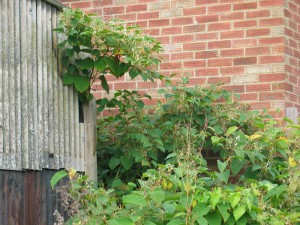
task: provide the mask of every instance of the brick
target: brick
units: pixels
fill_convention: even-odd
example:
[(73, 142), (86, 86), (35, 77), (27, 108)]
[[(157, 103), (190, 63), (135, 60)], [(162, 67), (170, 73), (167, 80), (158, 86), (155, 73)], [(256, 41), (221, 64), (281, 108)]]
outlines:
[(218, 38), (218, 33), (202, 33), (200, 34), (196, 34), (196, 40), (203, 40), (201, 41), (205, 40), (203, 41), (213, 40), (217, 40)]
[(215, 76), (219, 75), (219, 69), (217, 68), (204, 68), (202, 69), (196, 69), (196, 76)]
[(182, 53), (172, 53), (171, 56), (171, 61), (179, 60), (192, 59), (194, 58), (194, 53), (192, 52), (184, 52)]
[(118, 6), (116, 7), (108, 7), (103, 9), (104, 14), (108, 15), (119, 14), (125, 13), (125, 8), (122, 6)]
[(233, 77), (232, 78), (232, 83), (235, 84), (242, 84), (253, 83), (257, 83), (259, 81), (258, 76), (259, 75), (253, 74), (239, 74), (241, 75), (237, 75)]
[(81, 8), (82, 9), (91, 8), (91, 2), (76, 2), (78, 3), (73, 3), (71, 4), (71, 8)]
[(201, 59), (214, 58), (218, 57), (218, 51), (216, 50), (212, 51), (201, 51), (196, 53), (196, 59)]
[(279, 26), (284, 24), (283, 18), (269, 18), (267, 19), (263, 19), (259, 20), (259, 26)]
[(259, 99), (260, 101), (269, 100), (284, 100), (284, 93), (282, 92), (263, 92), (259, 93)]
[(115, 5), (121, 5), (136, 4), (137, 2), (137, 0), (125, 0), (127, 1), (121, 0), (114, 0)]
[(114, 89), (116, 90), (120, 89), (118, 90), (127, 89), (136, 89), (136, 82), (123, 82), (121, 83), (114, 83)]
[(197, 5), (204, 5), (218, 3), (218, 0), (196, 0), (195, 3)]
[(231, 46), (231, 41), (227, 40), (223, 40), (225, 41), (214, 41), (208, 42), (208, 49), (217, 49), (226, 48), (230, 48)]
[(169, 26), (170, 24), (170, 20), (168, 19), (157, 19), (155, 20), (149, 20), (149, 25), (150, 27), (155, 26), (153, 27), (158, 26), (160, 27), (165, 26)]
[(257, 44), (257, 40), (255, 39), (235, 39), (237, 40), (232, 40), (232, 47), (255, 47)]
[(229, 77), (209, 77), (207, 81), (209, 84), (213, 84), (222, 83), (226, 84), (231, 83), (231, 78)]
[(193, 68), (206, 67), (206, 60), (191, 60), (189, 61), (183, 62), (184, 69), (185, 68)]
[(197, 15), (206, 14), (206, 7), (194, 7), (192, 8), (187, 8), (183, 9), (183, 15), (186, 16), (193, 15)]
[(180, 25), (193, 24), (193, 18), (191, 17), (178, 17), (180, 18), (176, 18), (172, 19), (172, 25)]
[(269, 65), (253, 65), (245, 67), (245, 73), (250, 74), (255, 74), (266, 73), (270, 73), (272, 71), (272, 67)]
[(104, 7), (102, 6), (108, 5), (112, 5), (113, 1), (114, 0), (102, 0), (101, 2), (97, 1), (93, 1), (92, 3), (92, 7), (95, 8)]
[(154, 19), (159, 18), (159, 12), (157, 11), (155, 12), (145, 12), (137, 14), (138, 21), (139, 20)]
[(220, 36), (222, 40), (223, 39), (228, 39), (243, 38), (245, 35), (245, 31), (243, 30), (238, 30), (236, 31), (231, 31), (221, 32)]
[(136, 12), (147, 11), (147, 4), (138, 4), (136, 5), (130, 5), (126, 7), (126, 12), (128, 13), (132, 12)]
[(279, 63), (284, 62), (284, 56), (263, 56), (259, 57), (259, 63), (262, 64), (275, 63)]
[(271, 107), (271, 103), (269, 102), (252, 102), (250, 103), (249, 104), (251, 109), (255, 110), (259, 110), (270, 109)]
[(182, 63), (180, 62), (169, 62), (165, 63), (161, 63), (160, 65), (160, 68), (163, 70), (169, 70), (178, 69), (182, 67)]
[(235, 93), (241, 93), (245, 92), (245, 86), (243, 85), (226, 85), (222, 86), (222, 89)]
[(263, 84), (259, 83), (257, 84), (247, 84), (246, 87), (246, 91), (249, 92), (260, 92), (271, 91), (271, 84)]
[(220, 16), (220, 20), (222, 21), (226, 21), (230, 20), (228, 21), (239, 20), (243, 20), (244, 18), (244, 12), (234, 12), (230, 13), (227, 13), (223, 14), (223, 12)]
[(248, 37), (264, 36), (266, 36), (270, 34), (270, 29), (268, 28), (261, 28), (257, 29), (250, 29), (246, 31), (247, 38)]
[(233, 60), (233, 62), (235, 66), (242, 65), (247, 65), (256, 64), (257, 62), (257, 58), (255, 57), (245, 57), (243, 58), (237, 58)]
[(198, 78), (190, 78), (189, 81), (188, 86), (193, 86), (193, 87), (198, 85), (202, 85), (206, 83), (206, 78), (202, 78), (196, 77)]
[(247, 21), (242, 21), (234, 22), (234, 27), (236, 28), (240, 28), (253, 27), (257, 26), (257, 21), (255, 20), (245, 20)]
[(120, 14), (119, 13), (118, 18), (126, 21), (136, 21), (137, 17), (136, 13), (131, 13), (133, 14)]
[(235, 98), (235, 101), (239, 100), (242, 101), (257, 101), (258, 99), (258, 93), (241, 93), (240, 95), (239, 93), (239, 98)]
[(246, 18), (262, 18), (269, 17), (270, 15), (270, 10), (259, 10), (255, 11), (250, 11), (246, 13)]
[(220, 4), (218, 5), (208, 6), (207, 9), (208, 14), (213, 13), (221, 13), (219, 12), (225, 13), (223, 12), (230, 11), (231, 9), (231, 4)]
[(264, 1), (260, 1), (260, 6), (262, 7), (277, 6), (283, 6), (284, 4), (284, 0), (262, 0)]
[(158, 83), (156, 82), (137, 82), (137, 88), (140, 89), (153, 89), (158, 88)]
[(244, 2), (242, 3), (236, 3), (233, 5), (233, 9), (234, 11), (243, 10), (256, 9), (257, 7), (257, 2)]
[(228, 58), (220, 58), (216, 59), (210, 59), (206, 60), (208, 61), (208, 67), (217, 67), (228, 66), (232, 66), (232, 59)]
[(224, 67), (220, 69), (220, 73), (223, 75), (228, 75), (243, 74), (244, 72), (244, 67), (240, 66), (239, 67), (235, 66), (236, 67)]
[(231, 23), (227, 22), (229, 23), (221, 22), (223, 23), (216, 23), (208, 24), (208, 31), (213, 31), (226, 30), (230, 30), (231, 28)]
[(193, 0), (177, 0), (174, 2), (176, 2), (176, 6), (177, 10), (179, 8), (186, 8), (195, 6), (195, 1)]
[(245, 53), (247, 55), (266, 55), (270, 54), (270, 48), (268, 47), (256, 47), (252, 48), (246, 48)]
[(151, 11), (155, 11), (167, 9), (170, 9), (171, 7), (170, 1), (165, 1), (163, 2), (157, 2), (149, 3), (148, 6), (148, 10)]
[(192, 34), (184, 34), (186, 35), (172, 36), (171, 39), (172, 43), (180, 43), (189, 42), (193, 42), (194, 40), (194, 35)]
[(201, 50), (205, 50), (206, 48), (206, 44), (201, 42), (197, 42), (195, 43), (191, 43), (183, 44), (183, 50), (186, 51), (190, 51)]
[(266, 45), (275, 44), (283, 44), (284, 42), (284, 37), (271, 37), (269, 38), (263, 38), (259, 39), (259, 43), (262, 44), (268, 44)]
[(196, 16), (196, 18), (195, 18), (198, 23), (204, 23), (217, 22), (219, 21), (219, 16), (217, 15), (205, 15), (201, 16)]
[(201, 25), (196, 25), (184, 26), (183, 29), (183, 33), (196, 33), (205, 31), (205, 25), (203, 24), (199, 24)]
[(221, 57), (228, 57), (239, 56), (243, 56), (244, 50), (242, 49), (223, 49), (225, 50), (221, 50), (220, 53)]
[(162, 28), (161, 31), (161, 35), (165, 35), (176, 34), (182, 34), (182, 27), (170, 27), (166, 28)]
[(163, 18), (178, 17), (179, 17), (183, 16), (183, 13), (182, 9), (174, 8), (176, 9), (169, 9), (161, 10), (160, 13), (160, 17)]
[(156, 40), (163, 44), (170, 44), (170, 36), (159, 36), (155, 38), (158, 39)]

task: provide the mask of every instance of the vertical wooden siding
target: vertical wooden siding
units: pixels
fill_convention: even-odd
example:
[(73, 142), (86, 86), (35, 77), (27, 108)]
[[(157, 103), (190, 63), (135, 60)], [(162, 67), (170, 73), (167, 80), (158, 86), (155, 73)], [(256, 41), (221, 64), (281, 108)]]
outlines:
[(44, 168), (55, 169), (72, 167), (79, 171), (84, 171), (85, 143), (85, 129), (80, 128), (85, 124), (79, 124), (79, 110), (77, 93), (69, 86), (63, 86), (58, 70), (57, 44), (58, 40), (57, 34), (51, 30), (56, 27), (58, 9), (47, 1), (39, 0), (1, 0), (0, 7), (1, 12), (0, 21), (0, 99), (0, 169), (13, 170), (21, 170), (28, 169), (39, 170)]

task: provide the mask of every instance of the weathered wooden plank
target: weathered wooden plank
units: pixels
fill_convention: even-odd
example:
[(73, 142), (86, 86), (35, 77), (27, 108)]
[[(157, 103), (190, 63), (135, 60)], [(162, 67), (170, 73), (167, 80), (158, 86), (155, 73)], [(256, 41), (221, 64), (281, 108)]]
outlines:
[(78, 169), (79, 171), (80, 165), (80, 160), (82, 160), (80, 157), (80, 144), (79, 125), (79, 103), (78, 94), (75, 90), (74, 93), (74, 132), (74, 147), (75, 155), (75, 163), (74, 168)]
[(97, 165), (96, 144), (96, 129), (97, 129), (95, 121), (96, 121), (96, 104), (95, 100), (92, 101), (86, 104), (84, 104), (84, 108), (85, 128), (85, 147), (84, 158), (85, 166), (84, 170), (91, 180), (97, 181)]
[(31, 30), (31, 42), (32, 40), (31, 47), (32, 51), (31, 56), (31, 60), (32, 72), (31, 76), (32, 82), (32, 113), (31, 118), (32, 116), (31, 133), (30, 131), (32, 147), (30, 153), (32, 160), (32, 169), (39, 169), (39, 157), (37, 149), (38, 149), (38, 140), (39, 142), (38, 135), (38, 103), (37, 98), (38, 92), (38, 88), (37, 84), (38, 80), (37, 52), (37, 17), (36, 0), (31, 0), (31, 24), (30, 22)]
[[(3, 75), (2, 62), (3, 58), (1, 56), (0, 61), (0, 127), (1, 125), (0, 130), (0, 169), (1, 169), (3, 162), (4, 141), (4, 137), (3, 118)], [(4, 37), (2, 37), (4, 33), (3, 25), (2, 24), (3, 22), (2, 15), (4, 11), (3, 4), (3, 2), (1, 2), (0, 5), (0, 50), (1, 54), (3, 51), (3, 47), (2, 41)], [(1, 223), (1, 219), (0, 217), (0, 221)], [(1, 180), (0, 183), (1, 185)], [(1, 213), (0, 215), (1, 217)]]
[(80, 160), (80, 165), (79, 169), (80, 171), (84, 171), (84, 167), (85, 167), (84, 163), (85, 159), (84, 155), (85, 149), (85, 125), (84, 123), (80, 123), (79, 125), (80, 129), (80, 156), (81, 162)]
[(21, 125), (22, 141), (21, 139), (22, 151), (22, 168), (26, 169), (29, 168), (28, 159), (29, 154), (28, 153), (29, 149), (28, 138), (29, 134), (28, 119), (28, 108), (27, 91), (28, 87), (27, 86), (28, 78), (27, 63), (28, 65), (27, 58), (27, 15), (26, 17), (27, 7), (26, 0), (22, 0), (20, 4), (20, 36), (21, 42), (20, 47), (21, 51), (20, 54), (21, 58), (20, 73), (22, 76), (20, 77), (21, 81), (21, 103), (22, 101), (21, 110), (22, 110)]
[(69, 109), (70, 107), (69, 114), (69, 119), (70, 117), (69, 124), (69, 132), (70, 136), (69, 153), (70, 163), (70, 167), (74, 168), (74, 161), (75, 157), (74, 152), (75, 154), (74, 147), (74, 132), (75, 134), (74, 125), (74, 118), (75, 120), (74, 113), (74, 92), (73, 88), (69, 87), (69, 99), (68, 97), (69, 103)]
[(64, 136), (65, 143), (64, 160), (64, 168), (70, 168), (70, 127), (69, 123), (70, 119), (69, 112), (69, 87), (65, 86), (63, 87), (64, 91), (64, 127), (65, 131)]
[(59, 153), (60, 155), (59, 147), (60, 147), (59, 143), (60, 139), (59, 138), (60, 134), (59, 125), (59, 110), (58, 112), (59, 106), (59, 94), (58, 96), (59, 88), (58, 84), (60, 81), (58, 75), (58, 69), (56, 57), (57, 53), (57, 48), (56, 50), (57, 42), (57, 37), (56, 32), (53, 33), (52, 29), (56, 28), (56, 16), (57, 16), (56, 12), (56, 8), (52, 7), (51, 10), (51, 19), (52, 47), (51, 45), (52, 56), (53, 68), (52, 66), (53, 82), (54, 112), (54, 167), (58, 169), (59, 167)]
[[(4, 168), (10, 168), (11, 166), (10, 158), (9, 141), (9, 132), (10, 134), (9, 125), (10, 121), (9, 120), (9, 91), (10, 93), (9, 86), (9, 74), (8, 63), (9, 65), (8, 56), (8, 51), (9, 53), (8, 45), (9, 39), (5, 38), (3, 38), (3, 49), (2, 56), (3, 82), (3, 87), (2, 85), (3, 93), (3, 126), (6, 131), (4, 134), (4, 159), (3, 164)], [(8, 34), (8, 22), (9, 24), (8, 17), (8, 0), (2, 0), (2, 5), (4, 10), (2, 12), (3, 28), (4, 34)]]
[[(38, 146), (37, 151), (39, 162), (39, 169), (43, 168), (42, 167), (44, 143), (45, 142), (44, 137), (44, 122), (45, 118), (44, 109), (44, 95), (43, 78), (44, 80), (43, 73), (43, 32), (42, 34), (43, 28), (42, 21), (41, 19), (37, 19), (37, 64), (38, 70), (37, 68), (38, 74), (37, 81), (38, 89), (37, 98), (38, 110), (37, 108), (38, 116), (38, 122), (37, 120), (38, 126), (37, 136), (38, 140)], [(42, 18), (42, 5), (41, 0), (37, 0), (37, 18)]]
[(48, 122), (49, 132), (49, 152), (48, 150), (49, 158), (48, 157), (50, 169), (54, 167), (54, 115), (54, 106), (53, 81), (53, 77), (52, 70), (53, 66), (52, 57), (52, 40), (51, 19), (51, 5), (47, 4), (46, 7), (46, 19), (45, 24), (47, 28), (47, 40), (46, 49), (45, 49), (47, 53), (47, 62), (48, 68), (47, 66), (47, 71), (48, 77), (47, 75), (48, 81), (48, 105), (49, 111), (48, 116), (49, 124)]
[(48, 125), (49, 127), (48, 120), (49, 116), (48, 97), (48, 91), (47, 93), (48, 87), (48, 73), (47, 66), (48, 68), (47, 61), (47, 32), (46, 19), (47, 21), (46, 12), (46, 4), (43, 0), (41, 6), (42, 11), (42, 15), (41, 19), (42, 23), (42, 36), (43, 62), (43, 93), (44, 91), (43, 101), (44, 109), (43, 107), (44, 115), (44, 126), (43, 124), (44, 130), (44, 135), (43, 133), (44, 138), (43, 159), (43, 168), (49, 168), (49, 157), (48, 153), (49, 149), (49, 130)]
[(22, 156), (21, 141), (22, 137), (21, 130), (21, 112), (22, 114), (21, 105), (21, 95), (20, 64), (21, 59), (20, 58), (20, 4), (20, 0), (15, 0), (14, 3), (14, 8), (15, 12), (14, 16), (15, 20), (14, 25), (14, 45), (13, 47), (15, 48), (14, 55), (15, 61), (13, 67), (14, 65), (15, 71), (15, 81), (14, 85), (15, 103), (15, 139), (14, 141), (16, 146), (14, 147), (16, 148), (15, 155), (15, 159), (16, 169), (21, 170), (22, 168), (22, 164), (21, 166), (22, 159), (21, 154)]

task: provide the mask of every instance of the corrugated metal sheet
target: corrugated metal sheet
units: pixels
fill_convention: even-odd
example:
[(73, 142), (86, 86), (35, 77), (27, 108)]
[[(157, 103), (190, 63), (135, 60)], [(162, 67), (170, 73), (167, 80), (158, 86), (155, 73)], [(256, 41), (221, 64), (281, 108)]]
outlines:
[[(56, 209), (67, 220), (67, 215), (62, 206), (59, 192), (53, 191), (50, 186), (50, 179), (56, 171), (52, 170), (32, 171), (8, 171), (0, 170), (0, 225), (52, 225), (55, 223), (53, 214)], [(64, 183), (60, 183), (59, 185)]]
[(56, 17), (60, 4), (53, 5), (56, 1), (32, 0), (1, 0), (0, 7), (1, 12), (0, 19), (0, 50), (1, 54), (0, 69), (0, 169), (15, 170), (33, 169), (38, 170), (45, 168), (53, 169), (64, 168), (74, 168), (79, 171), (84, 171), (84, 164), (86, 148), (86, 129), (81, 128), (86, 124), (79, 124), (79, 106), (77, 93), (69, 86), (63, 86), (59, 72), (57, 45), (58, 39), (57, 33), (52, 31), (56, 26)]

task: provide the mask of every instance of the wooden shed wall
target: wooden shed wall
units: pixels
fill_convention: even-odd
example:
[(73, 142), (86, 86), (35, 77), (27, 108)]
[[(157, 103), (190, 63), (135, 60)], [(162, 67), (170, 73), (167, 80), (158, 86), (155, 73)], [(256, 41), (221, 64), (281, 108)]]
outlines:
[(1, 56), (0, 65), (0, 169), (13, 170), (22, 170), (26, 169), (39, 170), (45, 168), (51, 169), (66, 168), (74, 168), (79, 171), (84, 171), (84, 162), (86, 147), (86, 124), (79, 122), (79, 106), (77, 93), (69, 86), (63, 86), (58, 70), (58, 54), (57, 45), (58, 37), (56, 33), (51, 30), (56, 27), (57, 19), (56, 15), (59, 9), (48, 1), (38, 0), (1, 0), (0, 7), (0, 52)]

